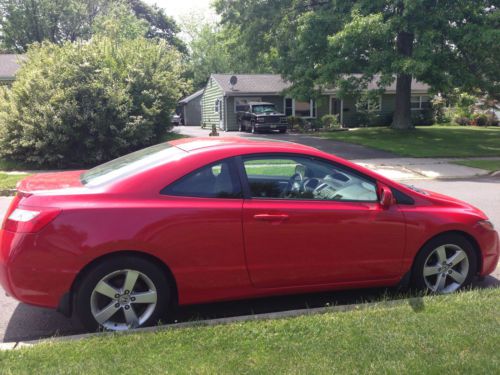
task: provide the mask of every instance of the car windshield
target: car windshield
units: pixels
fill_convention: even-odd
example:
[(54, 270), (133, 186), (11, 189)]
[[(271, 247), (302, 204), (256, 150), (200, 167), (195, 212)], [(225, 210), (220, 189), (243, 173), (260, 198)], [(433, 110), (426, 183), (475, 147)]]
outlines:
[(259, 105), (253, 106), (253, 113), (258, 113), (256, 114), (265, 113), (271, 113), (276, 112), (276, 109), (274, 105), (270, 104), (265, 104), (267, 105)]
[(185, 152), (176, 147), (172, 147), (169, 143), (162, 143), (126, 155), (103, 164), (89, 170), (80, 176), (82, 184), (90, 186), (100, 185), (117, 179), (122, 178), (152, 167), (180, 158)]

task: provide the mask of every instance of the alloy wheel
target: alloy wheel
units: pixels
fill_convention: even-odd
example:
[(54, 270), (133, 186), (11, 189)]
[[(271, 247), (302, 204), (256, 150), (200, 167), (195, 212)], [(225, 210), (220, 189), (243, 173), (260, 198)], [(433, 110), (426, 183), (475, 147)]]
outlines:
[(445, 244), (434, 249), (429, 255), (424, 263), (423, 272), (423, 277), (426, 285), (432, 292), (445, 294), (454, 292), (462, 286), (467, 278), (469, 271), (469, 259), (467, 254), (460, 246), (453, 244)]
[(157, 302), (157, 291), (155, 286), (151, 279), (143, 273), (136, 270), (128, 269), (114, 271), (102, 278), (96, 285), (91, 294), (90, 301), (91, 312), (95, 320), (105, 329), (117, 331), (138, 327), (145, 323), (151, 316), (155, 309)]

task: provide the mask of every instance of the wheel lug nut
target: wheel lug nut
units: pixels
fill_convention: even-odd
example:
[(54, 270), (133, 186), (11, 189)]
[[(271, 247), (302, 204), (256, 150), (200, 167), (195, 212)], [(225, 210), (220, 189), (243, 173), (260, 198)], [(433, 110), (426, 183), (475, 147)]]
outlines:
[(118, 304), (117, 302), (115, 305), (115, 308), (119, 308), (120, 306), (119, 302)]
[(126, 294), (128, 294), (131, 293), (127, 290), (126, 289), (124, 293)]
[(135, 297), (131, 297), (131, 301), (135, 301), (137, 299)]
[(450, 270), (449, 269), (448, 274), (452, 274), (452, 270)]
[(120, 294), (115, 294), (115, 298), (118, 299), (120, 296)]
[(127, 311), (128, 309), (129, 311), (130, 307), (129, 305), (125, 305), (125, 307), (124, 307)]

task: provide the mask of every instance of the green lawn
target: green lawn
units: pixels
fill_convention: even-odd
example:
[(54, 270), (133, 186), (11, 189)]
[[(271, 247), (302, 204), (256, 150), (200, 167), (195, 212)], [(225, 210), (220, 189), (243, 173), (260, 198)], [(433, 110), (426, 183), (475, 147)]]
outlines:
[(34, 347), (0, 353), (0, 372), (48, 374), (60, 373), (111, 374), (159, 373), (178, 374), (361, 374), (494, 374), (500, 367), (500, 313), (500, 289), (489, 289), (455, 294), (450, 296), (427, 297), (391, 307), (382, 305), (366, 309), (284, 319), (244, 322), (209, 327), (205, 326), (128, 335), (102, 336), (84, 340), (44, 344)]
[(17, 182), (27, 177), (29, 175), (27, 174), (16, 174), (0, 173), (0, 190), (13, 189), (15, 189)]
[(488, 170), (492, 172), (496, 171), (500, 171), (500, 160), (491, 160), (486, 159), (480, 160), (474, 159), (476, 160), (462, 160), (454, 162), (456, 164), (463, 165), (467, 166), (481, 169)]
[(500, 127), (490, 127), (486, 128), (476, 127), (446, 126), (432, 126), (430, 127), (419, 127), (414, 130), (407, 131), (395, 130), (383, 127), (354, 129), (350, 131), (342, 132), (323, 133), (321, 136), (329, 139), (359, 144), (409, 157), (465, 157), (500, 156)]

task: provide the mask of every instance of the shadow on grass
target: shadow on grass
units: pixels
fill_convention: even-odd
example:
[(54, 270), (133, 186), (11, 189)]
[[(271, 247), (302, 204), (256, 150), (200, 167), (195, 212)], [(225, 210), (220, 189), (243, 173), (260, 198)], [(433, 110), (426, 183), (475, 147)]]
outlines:
[[(425, 310), (424, 300), (422, 295), (402, 293), (395, 288), (372, 288), (330, 292), (315, 293), (274, 297), (186, 306), (178, 308), (168, 322), (185, 322), (268, 313), (281, 312), (294, 310), (367, 303), (374, 302), (395, 301), (408, 298), (408, 302), (414, 312), (419, 313)], [(83, 333), (83, 328), (75, 317), (69, 319), (54, 311), (22, 304), (18, 304), (8, 322), (3, 341), (8, 342), (24, 340), (30, 340)], [(479, 289), (500, 287), (500, 280), (492, 276), (488, 276), (474, 282), (470, 288)]]

